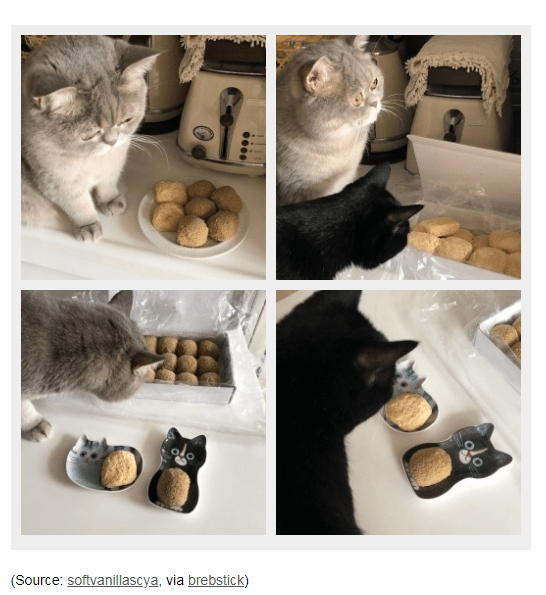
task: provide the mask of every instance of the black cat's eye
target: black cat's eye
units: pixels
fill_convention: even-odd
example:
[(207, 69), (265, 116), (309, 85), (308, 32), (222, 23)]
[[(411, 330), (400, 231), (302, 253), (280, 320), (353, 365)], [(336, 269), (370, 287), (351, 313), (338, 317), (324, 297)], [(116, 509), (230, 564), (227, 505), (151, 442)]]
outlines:
[(470, 441), (466, 441), (464, 444), (465, 448), (468, 448), (466, 449), (470, 450), (474, 449), (474, 443)]
[(481, 458), (477, 457), (472, 460), (472, 464), (477, 467), (478, 467), (482, 466), (483, 462)]
[(371, 84), (370, 86), (370, 90), (375, 90), (377, 88), (378, 84), (378, 80), (376, 77)]
[(195, 457), (193, 453), (188, 453), (186, 456), (187, 460), (191, 461), (194, 460)]
[(180, 453), (179, 449), (174, 448), (171, 450), (171, 454), (175, 456), (179, 454)]

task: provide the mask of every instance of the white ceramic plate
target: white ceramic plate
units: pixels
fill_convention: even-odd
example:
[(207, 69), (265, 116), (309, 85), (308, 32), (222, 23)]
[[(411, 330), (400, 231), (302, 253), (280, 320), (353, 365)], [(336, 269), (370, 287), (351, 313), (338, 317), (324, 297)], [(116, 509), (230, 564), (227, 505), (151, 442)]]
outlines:
[(139, 206), (138, 219), (141, 229), (150, 242), (168, 254), (182, 258), (195, 259), (202, 259), (211, 258), (223, 255), (237, 248), (243, 241), (248, 233), (250, 216), (245, 203), (239, 214), (239, 227), (237, 233), (230, 239), (224, 242), (217, 242), (209, 238), (203, 247), (193, 248), (181, 246), (176, 242), (176, 232), (160, 232), (155, 229), (151, 222), (153, 212), (156, 206), (153, 196), (153, 190), (150, 190), (143, 198)]

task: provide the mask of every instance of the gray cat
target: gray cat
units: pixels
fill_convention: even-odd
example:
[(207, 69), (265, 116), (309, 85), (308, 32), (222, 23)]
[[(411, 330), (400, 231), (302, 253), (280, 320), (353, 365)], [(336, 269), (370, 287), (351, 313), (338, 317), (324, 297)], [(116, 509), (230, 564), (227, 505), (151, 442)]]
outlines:
[(21, 291), (21, 433), (24, 438), (34, 441), (42, 441), (51, 434), (52, 425), (35, 410), (32, 400), (49, 394), (83, 390), (93, 393), (104, 401), (116, 402), (131, 397), (142, 384), (150, 367), (155, 367), (165, 358), (148, 351), (145, 342), (136, 325), (129, 317), (132, 304), (132, 291), (122, 291), (115, 295), (108, 305), (89, 303), (76, 300), (59, 299), (39, 291)]
[(103, 36), (54, 36), (29, 54), (22, 72), (21, 108), (21, 164), (22, 224), (32, 226), (64, 222), (67, 215), (73, 228), (76, 239), (98, 241), (103, 235), (97, 216), (96, 209), (105, 215), (118, 215), (126, 210), (126, 198), (119, 193), (117, 185), (133, 135), (145, 114), (147, 89), (144, 76), (157, 57), (157, 52)]
[(363, 155), (370, 128), (377, 118), (380, 111), (383, 94), (383, 77), (372, 55), (365, 51), (369, 36), (344, 36), (311, 44), (296, 54), (278, 75), (276, 89), (276, 124), (277, 146), (276, 150), (277, 204), (296, 203), (338, 193), (348, 184), (355, 180), (357, 169)]

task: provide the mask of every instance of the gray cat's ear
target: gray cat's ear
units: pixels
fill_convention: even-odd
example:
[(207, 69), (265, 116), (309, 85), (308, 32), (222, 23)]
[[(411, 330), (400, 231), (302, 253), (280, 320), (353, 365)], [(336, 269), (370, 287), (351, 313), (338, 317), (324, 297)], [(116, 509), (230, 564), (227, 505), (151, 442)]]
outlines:
[(417, 347), (418, 342), (409, 340), (404, 341), (388, 342), (382, 344), (364, 348), (359, 353), (357, 359), (357, 364), (362, 367), (365, 373), (365, 379), (368, 384), (372, 384), (376, 378), (376, 375), (382, 370), (390, 366), (394, 365), (396, 361)]
[(357, 35), (355, 36), (348, 36), (351, 44), (354, 48), (363, 52), (366, 51), (366, 47), (369, 41), (369, 35)]
[(306, 91), (312, 94), (321, 95), (328, 91), (333, 86), (333, 78), (335, 70), (333, 65), (327, 57), (323, 56), (314, 63), (310, 63), (303, 66), (300, 72), (302, 83)]
[(145, 377), (150, 368), (155, 369), (159, 363), (165, 360), (165, 355), (158, 355), (144, 350), (134, 353), (131, 357), (131, 366), (133, 373), (143, 377)]
[(26, 91), (39, 109), (44, 110), (48, 109), (52, 111), (69, 113), (73, 111), (77, 108), (77, 89), (74, 87), (63, 77), (54, 73), (42, 72), (38, 72), (28, 78), (26, 84)]
[(159, 53), (147, 47), (130, 44), (122, 40), (115, 40), (115, 46), (118, 57), (119, 67), (122, 72), (121, 85), (131, 85), (136, 81), (141, 79), (151, 68), (157, 59)]
[(123, 290), (119, 292), (110, 300), (109, 305), (113, 307), (124, 314), (129, 317), (131, 312), (133, 301), (133, 290)]

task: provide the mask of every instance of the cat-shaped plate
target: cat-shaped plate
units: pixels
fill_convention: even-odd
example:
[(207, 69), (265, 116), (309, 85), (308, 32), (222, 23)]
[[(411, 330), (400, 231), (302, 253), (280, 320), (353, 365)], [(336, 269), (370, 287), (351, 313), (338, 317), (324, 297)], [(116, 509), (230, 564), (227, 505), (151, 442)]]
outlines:
[(209, 238), (203, 246), (196, 248), (181, 246), (176, 241), (177, 232), (158, 232), (151, 223), (152, 215), (157, 204), (154, 199), (154, 193), (151, 189), (143, 198), (140, 204), (138, 212), (138, 221), (144, 234), (150, 242), (163, 251), (173, 256), (191, 259), (205, 259), (224, 255), (238, 247), (243, 241), (248, 233), (250, 217), (248, 209), (244, 203), (239, 215), (239, 226), (235, 235), (229, 240), (222, 242), (217, 242)]
[[(149, 500), (158, 507), (182, 513), (188, 513), (194, 510), (198, 502), (199, 494), (197, 479), (198, 472), (205, 462), (206, 458), (206, 437), (202, 435), (189, 439), (182, 437), (178, 430), (173, 427), (169, 431), (161, 447), (161, 466), (151, 479), (148, 492)], [(186, 486), (186, 498), (179, 499), (179, 504), (175, 504), (176, 496), (172, 493), (177, 489), (173, 482), (159, 480), (166, 470), (175, 470), (189, 482)], [(172, 498), (171, 502), (166, 501)], [(161, 496), (163, 491), (163, 501)]]
[[(107, 444), (106, 438), (96, 441), (89, 440), (84, 433), (78, 440), (68, 453), (66, 464), (66, 469), (68, 477), (77, 485), (83, 488), (92, 490), (110, 492), (116, 492), (123, 491), (131, 487), (138, 479), (142, 471), (143, 461), (141, 454), (135, 448), (127, 446), (113, 446)], [(101, 484), (101, 472), (103, 463), (106, 456), (115, 451), (121, 451), (128, 451), (134, 455), (137, 467), (137, 475), (134, 481), (129, 484), (117, 487), (107, 488)]]
[[(487, 477), (495, 473), (499, 469), (512, 461), (512, 456), (496, 450), (490, 440), (494, 427), (492, 423), (484, 423), (479, 425), (466, 427), (457, 431), (448, 439), (439, 443), (428, 443), (417, 445), (406, 452), (402, 458), (403, 466), (409, 481), (416, 495), (424, 499), (435, 498), (444, 494), (458, 482), (468, 477), (478, 479)], [(452, 468), (449, 475), (437, 483), (424, 487), (417, 484), (410, 471), (410, 458), (421, 449), (439, 447), (450, 456)]]
[(396, 378), (393, 390), (393, 399), (403, 394), (419, 394), (426, 400), (431, 409), (431, 413), (422, 426), (413, 430), (404, 430), (391, 421), (386, 414), (386, 410), (388, 403), (381, 409), (381, 416), (387, 425), (394, 430), (404, 433), (412, 433), (422, 431), (428, 428), (437, 420), (439, 413), (439, 408), (437, 402), (421, 387), (427, 377), (419, 377), (413, 368), (414, 360), (401, 360), (396, 363)]

